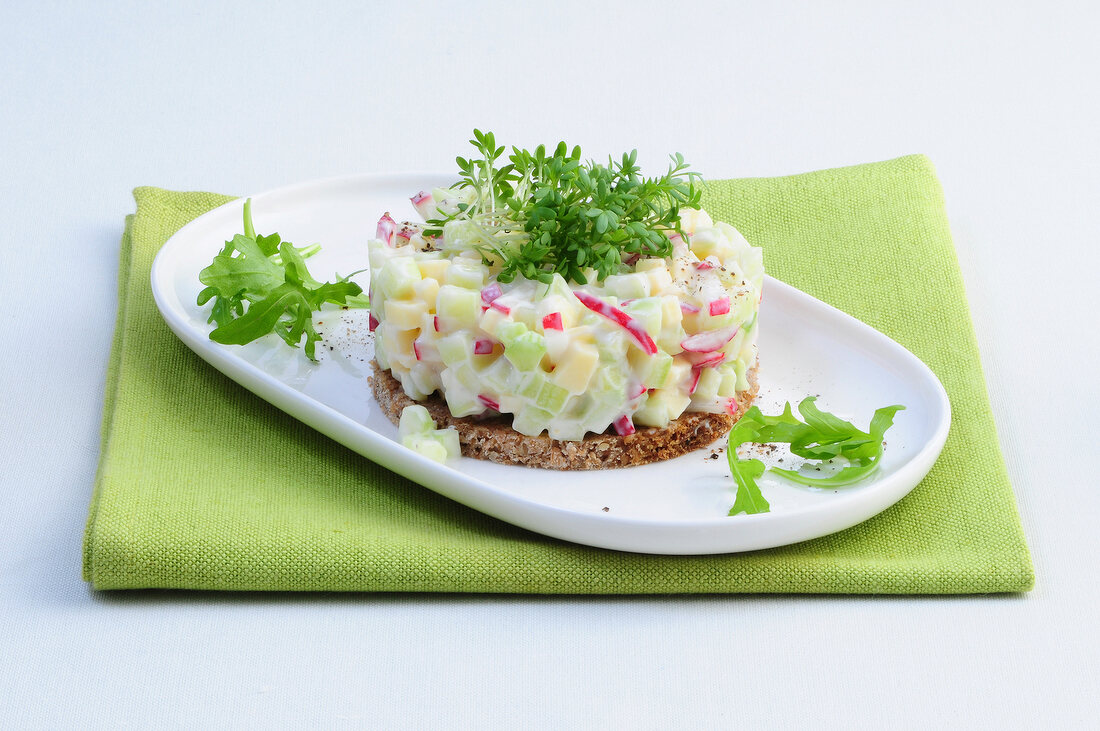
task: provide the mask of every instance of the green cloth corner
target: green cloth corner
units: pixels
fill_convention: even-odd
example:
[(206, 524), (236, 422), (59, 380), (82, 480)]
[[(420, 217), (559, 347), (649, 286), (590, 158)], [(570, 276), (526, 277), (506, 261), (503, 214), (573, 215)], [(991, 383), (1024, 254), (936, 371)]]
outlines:
[(647, 556), (583, 547), (538, 535), (478, 513), (397, 476), (295, 421), (224, 377), (188, 350), (161, 321), (148, 286), (151, 261), (161, 245), (186, 222), (230, 199), (225, 196), (138, 188), (136, 214), (128, 218), (120, 255), (119, 312), (106, 389), (101, 456), (84, 544), (83, 574), (98, 589), (158, 587), (231, 590), (400, 591), (546, 593), (695, 593), (754, 592), (935, 594), (1027, 591), (1034, 583), (1033, 571), (993, 424), (976, 345), (938, 181), (927, 158), (910, 155), (896, 160), (779, 178), (709, 182), (703, 203), (716, 219), (728, 220), (765, 251), (768, 272), (838, 307), (893, 337), (930, 365), (950, 395), (954, 419), (945, 450), (928, 477), (898, 505), (849, 530), (800, 544), (753, 553), (694, 557)]

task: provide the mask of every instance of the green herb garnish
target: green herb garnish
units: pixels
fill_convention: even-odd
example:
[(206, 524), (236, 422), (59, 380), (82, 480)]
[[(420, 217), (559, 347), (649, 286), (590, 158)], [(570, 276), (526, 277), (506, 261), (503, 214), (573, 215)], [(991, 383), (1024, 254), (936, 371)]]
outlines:
[(737, 454), (737, 447), (746, 443), (789, 443), (791, 453), (805, 459), (826, 461), (840, 458), (848, 464), (829, 477), (811, 477), (797, 471), (773, 467), (770, 471), (796, 483), (816, 487), (836, 487), (850, 485), (871, 474), (877, 467), (883, 451), (883, 436), (892, 425), (894, 415), (905, 406), (895, 405), (878, 409), (871, 420), (868, 432), (864, 432), (850, 423), (818, 408), (815, 403), (816, 397), (808, 397), (799, 404), (798, 409), (805, 422), (794, 416), (789, 401), (780, 416), (765, 416), (756, 405), (746, 411), (730, 432), (727, 447), (727, 459), (738, 490), (729, 515), (769, 512), (770, 505), (763, 496), (756, 481), (765, 471), (764, 463), (757, 459), (741, 460)]
[(214, 299), (208, 321), (218, 325), (208, 336), (217, 343), (243, 345), (274, 331), (290, 345), (296, 348), (305, 336), (304, 351), (311, 360), (315, 360), (315, 345), (321, 338), (313, 326), (313, 312), (318, 311), (323, 303), (365, 306), (361, 286), (347, 280), (358, 271), (332, 282), (320, 283), (309, 274), (305, 259), (321, 250), (318, 244), (298, 248), (280, 238), (278, 233), (259, 237), (255, 232), (251, 215), (251, 199), (244, 204), (244, 234), (235, 235), (199, 274), (200, 282), (206, 286), (197, 296), (197, 304), (201, 306)]
[(474, 130), (473, 144), (481, 158), (456, 158), (462, 178), (456, 185), (474, 190), (474, 201), (457, 205), (458, 212), (428, 221), (428, 235), (438, 235), (447, 222), (458, 219), (471, 221), (482, 229), (481, 243), (475, 247), (487, 261), (495, 261), (503, 267), (496, 279), (508, 283), (518, 276), (549, 283), (554, 272), (578, 284), (588, 283), (583, 269), (594, 268), (600, 281), (621, 270), (623, 261), (642, 256), (667, 257), (673, 252), (668, 233), (683, 233), (679, 224), (680, 207), (699, 209), (702, 190), (695, 184), (700, 175), (691, 171), (680, 154), (672, 155), (668, 171), (660, 177), (642, 178), (635, 151), (623, 154), (619, 163), (610, 158), (607, 165), (581, 161), (581, 149), (560, 142), (551, 153), (542, 144), (532, 152), (514, 147), (503, 165), (504, 146), (497, 147), (493, 133)]

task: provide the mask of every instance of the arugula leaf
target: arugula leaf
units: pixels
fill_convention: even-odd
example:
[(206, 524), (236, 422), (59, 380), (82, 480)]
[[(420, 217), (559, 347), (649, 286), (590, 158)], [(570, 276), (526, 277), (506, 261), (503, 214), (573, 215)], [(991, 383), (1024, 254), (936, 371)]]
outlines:
[(737, 484), (736, 496), (734, 504), (730, 510), (728, 515), (764, 513), (770, 511), (770, 505), (761, 492), (756, 480), (762, 476), (765, 471), (765, 465), (759, 459), (740, 460), (737, 456), (735, 450), (728, 450), (727, 455), (732, 475)]
[(322, 338), (313, 326), (313, 313), (326, 303), (348, 306), (369, 307), (369, 300), (362, 295), (362, 287), (348, 280), (357, 272), (332, 282), (321, 283), (309, 273), (305, 260), (321, 249), (317, 244), (299, 248), (281, 239), (278, 234), (256, 236), (251, 214), (251, 200), (247, 199), (244, 208), (244, 234), (236, 234), (199, 274), (200, 282), (207, 286), (198, 294), (197, 303), (201, 306), (213, 299), (209, 320), (218, 326), (208, 336), (217, 343), (243, 345), (273, 332), (294, 348), (305, 338), (304, 352), (312, 360), (316, 360), (316, 342)]
[(864, 432), (848, 422), (818, 408), (815, 397), (807, 397), (797, 406), (804, 422), (794, 416), (790, 403), (786, 403), (782, 415), (766, 416), (755, 406), (749, 409), (734, 426), (728, 437), (727, 456), (737, 488), (735, 502), (728, 515), (768, 512), (770, 508), (755, 480), (763, 475), (765, 468), (759, 459), (740, 460), (736, 452), (737, 447), (746, 443), (787, 443), (792, 453), (805, 459), (826, 461), (841, 458), (848, 464), (829, 477), (812, 477), (797, 471), (772, 467), (770, 471), (795, 483), (815, 487), (838, 487), (853, 484), (870, 475), (878, 466), (883, 449), (882, 443), (885, 432), (892, 426), (894, 415), (905, 407), (900, 405), (883, 407), (877, 410), (871, 420), (868, 432)]

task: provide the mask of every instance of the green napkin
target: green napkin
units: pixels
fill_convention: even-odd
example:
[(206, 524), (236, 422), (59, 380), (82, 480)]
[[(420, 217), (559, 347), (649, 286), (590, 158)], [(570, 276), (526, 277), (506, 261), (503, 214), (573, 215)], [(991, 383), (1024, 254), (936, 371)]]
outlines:
[(97, 589), (164, 587), (231, 590), (406, 591), (548, 593), (798, 592), (833, 593), (973, 593), (1026, 591), (1033, 585), (1033, 571), (996, 436), (939, 184), (926, 157), (914, 157), (780, 178), (718, 181), (708, 184), (703, 205), (717, 218), (731, 222), (765, 251), (768, 272), (852, 314), (896, 339), (931, 366), (950, 395), (954, 417), (947, 445), (929, 476), (902, 502), (869, 521), (840, 533), (784, 548), (723, 556), (661, 557), (590, 548), (538, 535), (478, 513), (393, 474), (297, 422), (223, 376), (188, 350), (164, 325), (155, 307), (148, 284), (151, 260), (169, 236), (190, 220), (230, 199), (224, 196), (138, 188), (136, 215), (129, 217), (121, 247), (118, 318), (106, 390), (101, 458), (85, 538), (82, 572)]

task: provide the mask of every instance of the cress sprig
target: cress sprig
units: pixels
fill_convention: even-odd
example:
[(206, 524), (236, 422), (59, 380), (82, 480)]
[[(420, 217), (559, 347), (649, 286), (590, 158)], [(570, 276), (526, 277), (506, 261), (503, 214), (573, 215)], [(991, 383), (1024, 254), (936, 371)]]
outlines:
[(690, 170), (682, 155), (675, 153), (665, 174), (651, 178), (641, 177), (636, 150), (623, 154), (620, 161), (609, 158), (607, 165), (582, 161), (580, 146), (570, 149), (561, 141), (551, 153), (541, 144), (533, 152), (515, 147), (502, 165), (505, 146), (497, 146), (493, 133), (476, 130), (470, 142), (481, 156), (456, 159), (461, 177), (456, 185), (474, 190), (473, 202), (457, 205), (458, 212), (428, 220), (428, 235), (438, 235), (448, 221), (467, 218), (482, 228), (487, 243), (475, 247), (483, 257), (501, 264), (498, 280), (506, 283), (519, 276), (548, 283), (555, 272), (578, 284), (588, 283), (583, 269), (594, 268), (600, 281), (621, 270), (624, 261), (643, 256), (669, 257), (673, 251), (669, 232), (683, 233), (679, 224), (680, 208), (700, 208), (699, 174)]

